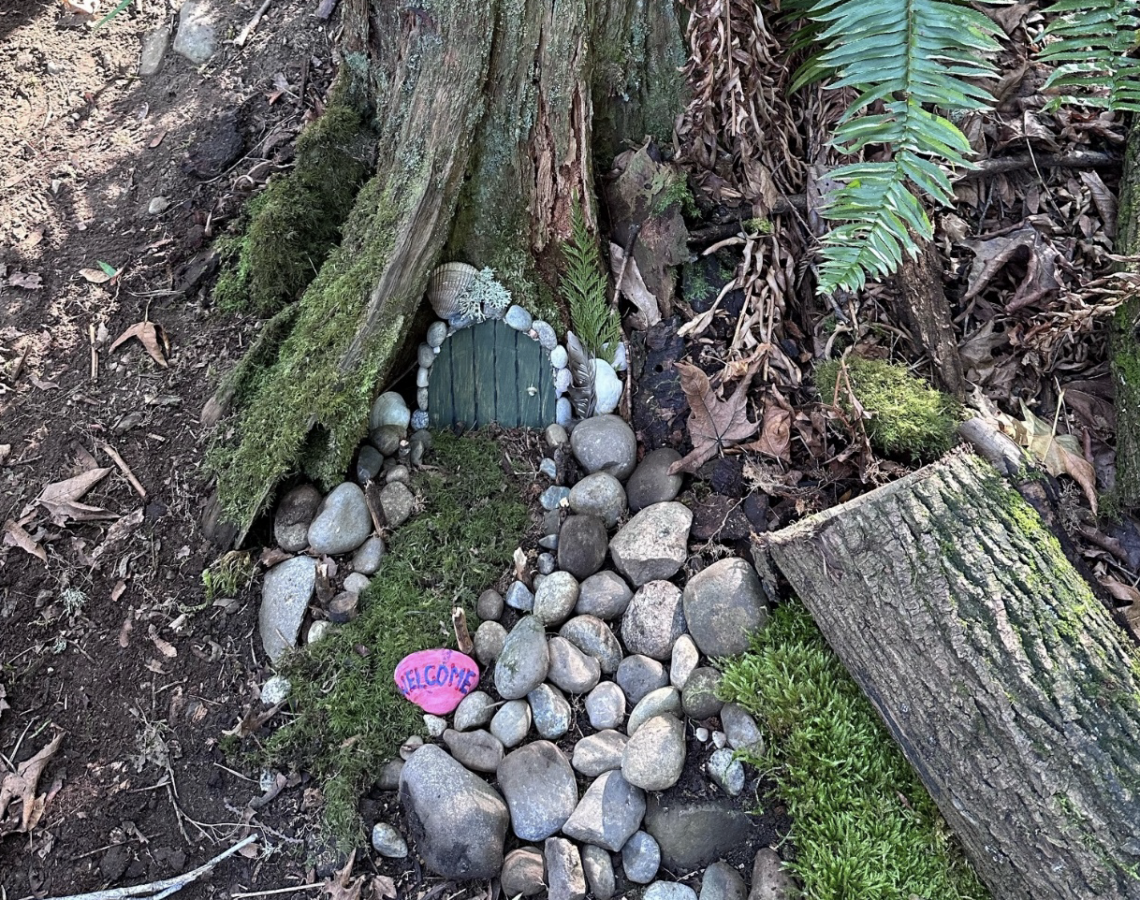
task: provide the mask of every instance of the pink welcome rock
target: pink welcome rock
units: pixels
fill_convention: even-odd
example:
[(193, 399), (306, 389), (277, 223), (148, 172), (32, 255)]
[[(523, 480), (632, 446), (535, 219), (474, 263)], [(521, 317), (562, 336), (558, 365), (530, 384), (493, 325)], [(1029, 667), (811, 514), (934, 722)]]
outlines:
[(479, 684), (479, 670), (475, 661), (462, 653), (447, 649), (430, 649), (408, 655), (397, 666), (394, 675), (396, 685), (405, 697), (429, 713), (440, 715), (452, 712), (463, 698)]

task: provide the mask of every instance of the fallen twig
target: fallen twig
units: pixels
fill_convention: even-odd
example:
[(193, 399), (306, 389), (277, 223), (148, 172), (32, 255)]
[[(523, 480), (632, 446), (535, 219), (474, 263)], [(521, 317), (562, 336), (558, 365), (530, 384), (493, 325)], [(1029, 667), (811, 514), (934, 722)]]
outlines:
[(53, 900), (117, 900), (129, 897), (148, 897), (152, 900), (159, 900), (174, 893), (212, 871), (217, 864), (238, 852), (258, 839), (258, 835), (252, 834), (201, 866), (185, 874), (155, 882), (57, 898)]
[(310, 890), (323, 887), (325, 882), (319, 882), (289, 887), (253, 892), (234, 893), (230, 895), (231, 900), (238, 900), (238, 898), (248, 898), (269, 896), (283, 894), (303, 890)]
[(110, 445), (101, 441), (99, 443), (102, 448), (111, 458), (139, 495), (141, 498), (145, 499), (147, 495), (146, 491), (122, 458)]
[(242, 30), (234, 41), (235, 46), (241, 47), (245, 44), (253, 30), (256, 28), (264, 14), (273, 1), (271, 0), (264, 0), (264, 1), (248, 24)]

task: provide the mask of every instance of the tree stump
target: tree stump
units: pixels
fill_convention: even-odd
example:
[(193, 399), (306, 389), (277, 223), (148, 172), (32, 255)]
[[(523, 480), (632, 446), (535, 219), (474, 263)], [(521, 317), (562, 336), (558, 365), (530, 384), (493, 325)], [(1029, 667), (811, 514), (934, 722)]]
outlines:
[(999, 900), (1140, 897), (1140, 663), (1128, 639), (1066, 559), (1057, 540), (1034, 511), (984, 460), (957, 452), (937, 464), (762, 539), (757, 547), (758, 563), (769, 553), (810, 611), (824, 635), (874, 705), (925, 784), (983, 880)]

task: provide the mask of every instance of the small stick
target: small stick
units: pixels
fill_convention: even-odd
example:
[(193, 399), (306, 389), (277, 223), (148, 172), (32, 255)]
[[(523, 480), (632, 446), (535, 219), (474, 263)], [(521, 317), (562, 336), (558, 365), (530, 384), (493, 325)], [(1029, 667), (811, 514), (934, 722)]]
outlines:
[(282, 888), (253, 892), (234, 893), (230, 895), (231, 900), (238, 900), (238, 898), (248, 898), (269, 896), (287, 893), (294, 891), (307, 890), (324, 887), (324, 883), (320, 882)]
[(140, 496), (141, 498), (145, 499), (147, 495), (144, 489), (120, 455), (109, 445), (104, 442), (99, 442), (100, 446), (112, 459)]
[(212, 871), (217, 864), (238, 852), (258, 839), (258, 834), (252, 834), (198, 868), (179, 876), (147, 884), (131, 886), (57, 898), (54, 900), (117, 900), (128, 897), (149, 897), (155, 900), (159, 897), (168, 896)]
[(452, 622), (458, 645), (460, 652), (464, 654), (470, 654), (474, 645), (467, 626), (465, 615), (465, 611), (460, 607), (455, 607), (452, 612)]
[(98, 353), (96, 346), (96, 335), (95, 328), (93, 323), (89, 323), (89, 332), (91, 372), (90, 378), (92, 382), (96, 381), (98, 377), (99, 360)]
[(25, 345), (21, 354), (15, 363), (10, 378), (14, 384), (21, 373), (30, 350), (31, 344), (29, 341)]
[(253, 30), (256, 28), (264, 14), (273, 1), (271, 0), (265, 0), (248, 24), (242, 30), (234, 41), (235, 46), (241, 47), (245, 44)]

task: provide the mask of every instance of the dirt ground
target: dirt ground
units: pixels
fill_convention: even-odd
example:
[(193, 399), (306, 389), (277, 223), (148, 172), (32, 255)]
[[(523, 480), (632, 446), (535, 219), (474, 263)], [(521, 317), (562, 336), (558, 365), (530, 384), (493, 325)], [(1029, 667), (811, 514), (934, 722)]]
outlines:
[[(156, 76), (137, 76), (142, 37), (175, 19), (167, 0), (137, 0), (98, 32), (58, 0), (2, 0), (0, 18), (0, 283), (0, 522), (16, 521), (47, 557), (43, 563), (8, 537), (0, 548), (0, 752), (13, 765), (28, 760), (60, 733), (63, 742), (39, 786), (51, 799), (32, 834), (0, 834), (0, 897), (50, 897), (169, 877), (208, 860), (247, 833), (246, 801), (262, 794), (258, 784), (227, 768), (217, 743), (224, 730), (234, 727), (264, 676), (253, 643), (257, 602), (248, 589), (227, 606), (207, 605), (200, 573), (219, 554), (198, 524), (210, 488), (200, 467), (205, 444), (198, 417), (216, 382), (250, 340), (253, 324), (213, 311), (208, 303), (209, 243), (232, 220), (251, 190), (289, 162), (296, 131), (319, 107), (333, 70), (331, 23), (315, 18), (316, 0), (275, 0), (243, 49), (231, 42), (261, 3), (226, 4), (220, 49), (200, 68), (169, 50)], [(303, 785), (297, 783), (257, 814), (269, 852), (260, 859), (236, 858), (179, 897), (198, 898), (235, 891), (279, 888), (313, 880), (303, 869), (310, 818)], [(112, 469), (82, 500), (111, 517), (56, 525), (44, 514), (24, 515), (45, 486), (93, 467)], [(161, 367), (137, 339), (110, 346), (129, 327), (146, 320), (170, 341)], [(108, 280), (102, 263), (119, 273)]]

